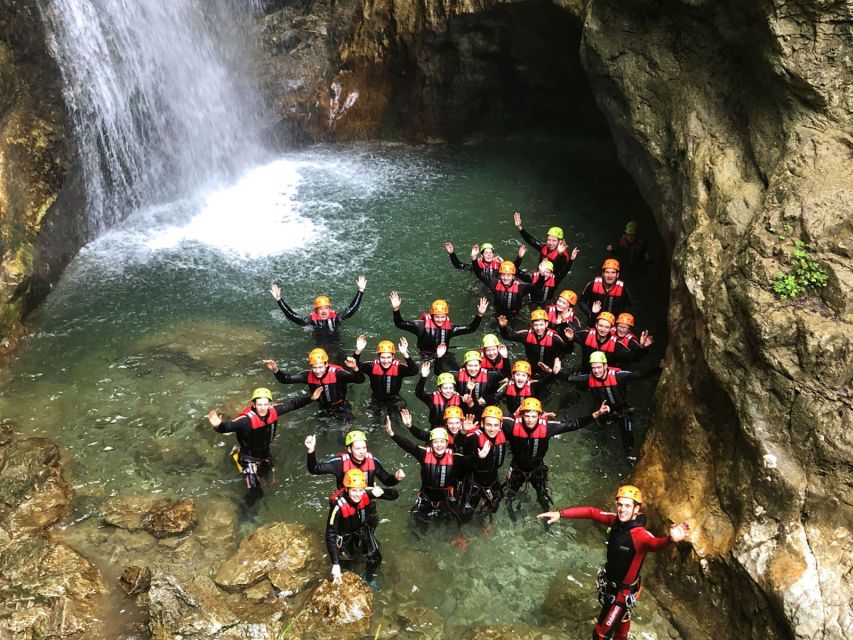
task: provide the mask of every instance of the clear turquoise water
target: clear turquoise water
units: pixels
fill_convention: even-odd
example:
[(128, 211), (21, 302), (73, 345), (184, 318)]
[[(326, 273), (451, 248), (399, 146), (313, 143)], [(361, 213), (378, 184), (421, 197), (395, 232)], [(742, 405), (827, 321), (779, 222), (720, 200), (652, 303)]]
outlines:
[[(278, 281), (292, 307), (306, 313), (314, 294), (327, 293), (339, 309), (351, 300), (357, 275), (365, 274), (369, 283), (362, 307), (342, 332), (348, 347), (362, 331), (370, 341), (398, 338), (386, 295), (394, 288), (403, 296), (403, 317), (416, 318), (435, 297), (449, 300), (453, 321), (467, 322), (483, 290), (471, 274), (453, 270), (441, 243), (450, 239), (463, 257), (474, 242), (491, 241), (504, 256), (513, 256), (520, 239), (512, 224), (512, 211), (522, 210), (525, 226), (539, 237), (552, 225), (561, 225), (582, 252), (565, 284), (579, 291), (598, 269), (605, 247), (631, 218), (650, 231), (653, 223), (634, 186), (617, 164), (608, 141), (595, 139), (564, 141), (541, 139), (462, 147), (382, 145), (313, 148), (289, 154), (215, 193), (131, 215), (125, 224), (83, 249), (37, 316), (30, 341), (4, 373), (0, 389), (0, 417), (14, 421), (20, 434), (48, 436), (65, 448), (78, 497), (74, 519), (93, 517), (103, 499), (136, 489), (197, 498), (222, 494), (238, 502), (243, 493), (227, 455), (233, 440), (209, 430), (204, 416), (212, 407), (231, 415), (246, 405), (251, 389), (266, 384), (283, 397), (298, 395), (303, 388), (278, 385), (260, 362), (270, 356), (286, 371), (302, 370), (312, 335), (286, 321), (266, 289)], [(408, 474), (399, 501), (379, 504), (385, 522), (377, 533), (385, 559), (378, 601), (389, 611), (403, 599), (420, 601), (455, 623), (541, 621), (541, 601), (557, 569), (567, 566), (587, 581), (603, 558), (603, 534), (590, 524), (562, 525), (548, 533), (533, 518), (535, 502), (513, 523), (502, 509), (485, 537), (473, 524), (465, 531), (472, 544), (465, 551), (447, 543), (456, 531), (438, 528), (427, 537), (414, 533), (407, 513), (417, 487), (417, 467), (363, 411), (370, 389), (365, 385), (351, 390), (358, 426), (369, 432), (371, 448), (390, 470), (402, 466)], [(309, 409), (287, 415), (275, 446), (279, 482), (268, 488), (258, 523), (283, 520), (304, 522), (321, 534), (332, 478), (309, 476), (304, 468), (304, 436), (317, 432), (319, 454), (340, 451), (340, 433), (317, 421)], [(627, 473), (614, 432), (592, 429), (560, 437), (551, 447), (552, 493), (558, 504), (606, 504), (607, 496)], [(637, 318), (664, 342), (663, 317), (666, 301), (666, 272), (659, 259), (641, 281), (628, 283), (639, 300)], [(565, 408), (559, 391), (545, 407), (566, 416), (587, 413), (587, 403)], [(633, 388), (643, 433), (647, 401), (653, 381)], [(414, 378), (403, 390), (421, 425), (425, 414), (413, 393)], [(487, 329), (454, 341), (459, 348), (476, 345)], [(590, 617), (596, 612), (593, 589), (589, 588)]]

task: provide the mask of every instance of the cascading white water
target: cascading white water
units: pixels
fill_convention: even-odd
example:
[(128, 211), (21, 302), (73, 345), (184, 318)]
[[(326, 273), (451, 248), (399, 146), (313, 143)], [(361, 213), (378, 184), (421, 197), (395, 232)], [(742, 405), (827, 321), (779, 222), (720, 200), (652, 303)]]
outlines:
[(117, 222), (133, 209), (164, 201), (216, 182), (259, 159), (263, 149), (259, 142), (262, 107), (252, 79), (248, 42), (254, 2), (234, 0), (39, 0), (51, 48), (63, 74), (66, 101), (73, 119), (88, 196), (90, 232), (94, 235)]

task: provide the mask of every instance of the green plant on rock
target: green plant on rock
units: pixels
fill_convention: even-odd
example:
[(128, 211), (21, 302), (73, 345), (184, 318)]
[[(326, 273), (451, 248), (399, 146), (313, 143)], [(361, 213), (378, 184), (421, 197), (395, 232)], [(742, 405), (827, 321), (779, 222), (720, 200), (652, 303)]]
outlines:
[(794, 298), (807, 293), (814, 293), (826, 286), (828, 279), (828, 274), (810, 254), (808, 246), (801, 241), (797, 240), (788, 261), (789, 268), (788, 272), (778, 272), (773, 285), (773, 291), (781, 299), (785, 300)]

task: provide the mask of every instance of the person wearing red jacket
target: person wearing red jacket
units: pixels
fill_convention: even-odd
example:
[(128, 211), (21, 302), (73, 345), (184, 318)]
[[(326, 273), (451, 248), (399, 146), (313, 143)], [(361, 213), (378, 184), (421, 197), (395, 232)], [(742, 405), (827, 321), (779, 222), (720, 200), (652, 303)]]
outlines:
[(550, 525), (562, 518), (573, 519), (590, 519), (608, 527), (607, 560), (598, 573), (598, 597), (602, 607), (592, 634), (593, 640), (627, 640), (632, 611), (641, 587), (640, 570), (647, 553), (665, 550), (672, 544), (684, 540), (689, 531), (689, 525), (685, 522), (671, 525), (669, 535), (665, 537), (656, 537), (645, 527), (646, 517), (641, 511), (643, 500), (641, 491), (633, 485), (624, 485), (619, 487), (615, 495), (616, 513), (608, 512), (592, 507), (571, 507), (539, 514), (537, 518), (545, 521)]

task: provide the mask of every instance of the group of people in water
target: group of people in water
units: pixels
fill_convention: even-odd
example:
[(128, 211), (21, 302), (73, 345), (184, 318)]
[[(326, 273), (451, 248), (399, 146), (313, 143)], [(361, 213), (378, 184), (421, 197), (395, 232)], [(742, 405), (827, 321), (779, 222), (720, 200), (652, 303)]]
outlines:
[[(639, 572), (644, 556), (685, 538), (687, 523), (672, 526), (668, 537), (656, 538), (645, 527), (641, 490), (628, 484), (617, 489), (615, 514), (583, 506), (552, 511), (546, 458), (551, 438), (595, 423), (618, 426), (624, 455), (630, 464), (636, 460), (632, 409), (628, 400), (628, 381), (657, 374), (659, 364), (634, 367), (654, 343), (647, 330), (637, 332), (632, 300), (620, 272), (640, 265), (650, 258), (635, 222), (629, 222), (619, 240), (606, 248), (612, 255), (603, 260), (601, 271), (580, 293), (560, 288), (579, 252), (568, 247), (561, 227), (551, 227), (541, 242), (523, 227), (520, 212), (512, 218), (525, 243), (537, 252), (537, 267), (528, 271), (521, 266), (528, 247), (521, 243), (512, 261), (498, 257), (492, 244), (473, 245), (468, 263), (460, 260), (450, 242), (443, 244), (455, 268), (472, 272), (492, 295), (478, 299), (474, 315), (467, 324), (452, 324), (448, 302), (437, 298), (416, 321), (402, 318), (402, 297), (394, 290), (389, 296), (395, 327), (414, 335), (418, 361), (412, 357), (406, 337), (378, 342), (372, 360), (362, 361), (368, 339), (358, 335), (354, 351), (340, 363), (330, 362), (329, 350), (340, 345), (341, 323), (358, 311), (367, 284), (364, 276), (358, 277), (356, 294), (346, 310), (335, 312), (327, 295), (316, 296), (311, 314), (301, 317), (282, 299), (280, 287), (273, 284), (269, 291), (288, 320), (313, 329), (318, 346), (308, 354), (308, 369), (294, 373), (282, 372), (275, 360), (263, 360), (280, 384), (307, 384), (308, 394), (276, 403), (268, 387), (254, 389), (250, 405), (233, 420), (225, 421), (213, 410), (207, 415), (212, 428), (221, 433), (235, 433), (238, 445), (232, 456), (247, 489), (246, 503), (250, 509), (263, 494), (263, 482), (272, 470), (271, 446), (280, 416), (317, 401), (321, 412), (343, 426), (345, 450), (319, 463), (313, 434), (305, 439), (308, 473), (334, 475), (338, 489), (329, 498), (326, 538), (333, 581), (341, 577), (341, 560), (363, 553), (368, 578), (376, 574), (382, 559), (375, 533), (379, 521), (374, 500), (395, 500), (400, 494), (394, 487), (406, 477), (401, 468), (389, 473), (369, 450), (365, 432), (350, 429), (354, 409), (347, 397), (348, 385), (370, 382), (370, 412), (379, 417), (389, 438), (419, 463), (421, 487), (411, 511), (418, 526), (425, 527), (438, 520), (453, 519), (461, 525), (473, 519), (490, 519), (504, 501), (513, 520), (517, 518), (519, 495), (532, 486), (543, 512), (538, 517), (550, 524), (561, 518), (592, 519), (609, 527), (607, 562), (599, 575), (599, 599), (603, 607), (592, 638), (626, 638), (640, 582)], [(544, 407), (555, 386), (564, 381), (586, 391), (593, 401), (592, 413), (562, 421)], [(467, 349), (459, 362), (449, 347), (454, 337), (477, 332), (490, 305), (494, 310), (496, 332), (483, 335), (480, 348)], [(416, 377), (415, 396), (426, 405), (429, 428), (417, 426), (401, 394), (406, 377)], [(562, 360), (578, 347), (581, 360), (575, 370), (564, 369)], [(508, 346), (511, 341), (523, 346), (524, 358), (512, 360)], [(508, 474), (500, 472), (508, 456)], [(435, 389), (426, 389), (433, 376)], [(531, 309), (527, 323), (525, 305)]]

